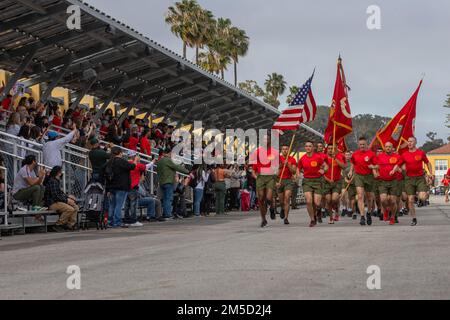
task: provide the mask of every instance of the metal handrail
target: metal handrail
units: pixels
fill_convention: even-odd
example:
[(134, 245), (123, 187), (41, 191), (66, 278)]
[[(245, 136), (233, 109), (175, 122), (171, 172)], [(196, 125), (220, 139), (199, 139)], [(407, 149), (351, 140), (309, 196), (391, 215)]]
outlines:
[(8, 185), (7, 170), (5, 167), (1, 166), (0, 165), (0, 170), (4, 171), (4, 212), (0, 212), (0, 216), (4, 216), (4, 225), (7, 226), (8, 224)]

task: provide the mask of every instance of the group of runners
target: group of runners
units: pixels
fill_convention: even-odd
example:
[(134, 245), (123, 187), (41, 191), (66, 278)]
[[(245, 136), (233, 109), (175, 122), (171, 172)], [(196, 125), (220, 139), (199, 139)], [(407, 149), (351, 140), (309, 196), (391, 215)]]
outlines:
[[(277, 197), (281, 208), (280, 217), (285, 224), (289, 224), (290, 201), (294, 184), (302, 176), (302, 186), (310, 221), (310, 227), (314, 227), (328, 217), (328, 223), (333, 224), (344, 216), (352, 217), (356, 221), (360, 215), (360, 226), (372, 225), (374, 216), (393, 225), (399, 222), (397, 216), (408, 214), (412, 217), (411, 226), (418, 225), (415, 207), (417, 201), (424, 203), (428, 201), (430, 188), (434, 180), (433, 170), (425, 152), (417, 148), (417, 139), (412, 137), (396, 151), (392, 143), (388, 142), (376, 152), (370, 150), (367, 138), (361, 137), (358, 141), (358, 151), (341, 153), (332, 144), (326, 147), (321, 143), (305, 142), (305, 154), (297, 161), (289, 154), (290, 146), (282, 145), (281, 154), (270, 145), (270, 138), (266, 137), (267, 148), (258, 148), (251, 156), (253, 170), (257, 180), (257, 189), (261, 218), (261, 227), (267, 227), (267, 214), (269, 210), (272, 221), (276, 219)], [(263, 153), (271, 163), (261, 161)]]

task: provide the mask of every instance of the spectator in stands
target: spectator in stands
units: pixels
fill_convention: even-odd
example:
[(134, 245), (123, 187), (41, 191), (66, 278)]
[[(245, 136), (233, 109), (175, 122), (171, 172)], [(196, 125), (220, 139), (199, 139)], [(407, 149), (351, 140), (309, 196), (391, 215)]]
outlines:
[(231, 175), (231, 171), (226, 169), (224, 165), (220, 165), (214, 170), (215, 184), (215, 188), (216, 200), (215, 207), (216, 213), (217, 215), (224, 214), (225, 214), (225, 208), (226, 188), (225, 179), (230, 177)]
[(9, 111), (11, 107), (12, 103), (12, 95), (7, 93), (6, 98), (3, 99), (1, 105), (1, 109), (5, 111)]
[(14, 199), (20, 201), (25, 201), (32, 200), (32, 211), (40, 211), (43, 209), (42, 205), (44, 194), (44, 187), (42, 186), (45, 176), (45, 170), (41, 167), (36, 174), (38, 167), (37, 161), (35, 155), (29, 155), (22, 161), (22, 167), (19, 171), (15, 177), (13, 187), (12, 194)]
[(145, 174), (141, 176), (141, 180), (139, 186), (139, 194), (138, 207), (147, 207), (147, 212), (146, 221), (152, 222), (153, 221), (158, 221), (162, 222), (167, 220), (162, 217), (162, 208), (161, 201), (155, 198), (155, 196), (150, 193), (145, 185)]
[(151, 144), (149, 139), (151, 132), (149, 129), (145, 129), (142, 135), (140, 142), (140, 152), (142, 153), (150, 156), (151, 154), (152, 149)]
[(133, 126), (131, 130), (131, 132), (130, 136), (128, 140), (128, 149), (129, 149), (133, 151), (137, 151), (137, 147), (139, 142), (139, 138), (138, 133), (137, 126)]
[(109, 225), (113, 228), (117, 228), (122, 226), (122, 210), (131, 187), (131, 176), (130, 172), (135, 169), (137, 163), (129, 163), (127, 160), (123, 159), (123, 152), (121, 148), (117, 147), (113, 147), (111, 152), (113, 157), (108, 162), (105, 168), (106, 184), (106, 188), (109, 199)]
[(56, 130), (57, 132), (61, 132), (61, 129), (58, 127), (62, 127), (62, 122), (63, 120), (61, 115), (61, 111), (58, 109), (57, 109), (54, 114), (52, 120), (52, 125), (56, 126), (57, 127)]
[(136, 152), (132, 151), (129, 155), (129, 164), (136, 164), (135, 169), (130, 172), (131, 178), (131, 188), (127, 196), (125, 204), (125, 208), (124, 227), (142, 227), (143, 225), (137, 221), (137, 211), (139, 195), (139, 184), (141, 179), (141, 175), (147, 171), (153, 169), (154, 162), (152, 162), (146, 165), (140, 163), (140, 157)]
[(21, 121), (20, 114), (16, 112), (15, 112), (11, 114), (8, 121), (6, 125), (6, 132), (11, 135), (18, 136), (21, 126)]
[(78, 131), (76, 126), (74, 123), (72, 126), (72, 131), (64, 137), (58, 139), (58, 133), (52, 131), (48, 133), (48, 140), (43, 146), (43, 163), (48, 167), (62, 166), (62, 160), (61, 151), (65, 145), (71, 142), (75, 142), (79, 137)]
[(27, 106), (28, 102), (26, 97), (22, 97), (19, 101), (18, 105), (16, 108), (16, 112), (20, 114), (21, 120), (24, 121), (26, 117), (29, 117), (28, 108)]
[(103, 174), (104, 168), (106, 164), (111, 157), (111, 154), (107, 152), (104, 148), (101, 148), (98, 139), (94, 137), (89, 141), (92, 147), (88, 155), (91, 164), (92, 172), (92, 180), (104, 184), (104, 178)]
[(171, 158), (171, 149), (165, 149), (162, 153), (162, 157), (157, 163), (157, 172), (159, 180), (159, 185), (161, 190), (163, 201), (163, 218), (173, 218), (172, 213), (172, 207), (174, 191), (175, 174), (178, 172), (185, 174), (189, 174), (189, 171), (180, 165), (174, 163)]
[(117, 119), (113, 119), (113, 121), (109, 126), (107, 130), (107, 134), (105, 138), (106, 140), (107, 141), (116, 145), (120, 145), (123, 141), (122, 134), (122, 132), (119, 126), (118, 120)]
[(240, 209), (239, 196), (241, 185), (241, 184), (240, 180), (242, 171), (241, 173), (238, 163), (230, 167), (231, 172), (230, 181), (230, 203), (229, 205), (230, 211), (234, 209)]
[(209, 178), (209, 173), (205, 170), (204, 166), (197, 166), (196, 164), (190, 174), (190, 185), (194, 191), (194, 203), (193, 207), (194, 211), (194, 215), (198, 217), (201, 215), (201, 203), (203, 199), (204, 193), (205, 184)]
[(77, 217), (79, 209), (76, 203), (75, 197), (66, 195), (61, 188), (61, 179), (63, 174), (62, 167), (56, 166), (51, 171), (45, 182), (45, 193), (44, 197), (46, 206), (51, 210), (57, 212), (60, 216), (53, 229), (54, 231), (59, 232), (66, 230), (74, 230), (76, 225)]

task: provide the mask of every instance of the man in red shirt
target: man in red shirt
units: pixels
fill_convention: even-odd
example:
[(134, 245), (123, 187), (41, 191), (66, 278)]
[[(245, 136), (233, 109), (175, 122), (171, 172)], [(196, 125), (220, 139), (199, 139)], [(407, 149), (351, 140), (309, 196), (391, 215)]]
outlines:
[(329, 169), (322, 156), (314, 152), (314, 146), (312, 142), (306, 142), (305, 147), (306, 154), (298, 161), (298, 175), (302, 170), (303, 174), (303, 191), (305, 195), (307, 210), (311, 220), (310, 227), (314, 227), (317, 225), (316, 210), (321, 205), (322, 197), (322, 187), (323, 175)]
[[(290, 206), (290, 200), (292, 195), (292, 191), (294, 186), (294, 180), (296, 173), (297, 162), (294, 157), (288, 155), (289, 151), (289, 146), (286, 145), (282, 146), (282, 150), (280, 158), (280, 168), (278, 176), (277, 183), (278, 195), (281, 206), (280, 218), (284, 220), (284, 225), (289, 225), (289, 219), (288, 221)], [(286, 162), (286, 168), (284, 166)]]
[[(340, 194), (342, 190), (342, 169), (344, 169), (346, 165), (346, 161), (344, 155), (340, 153), (338, 153), (336, 147), (329, 145), (327, 148), (327, 154), (325, 162), (329, 168), (324, 176), (323, 191), (323, 195), (325, 199), (326, 203), (326, 209), (329, 216), (329, 224), (334, 224), (334, 221), (339, 221), (339, 211)], [(333, 216), (333, 210), (336, 212), (335, 216)]]
[(444, 186), (445, 202), (448, 203), (449, 201), (449, 197), (448, 193), (449, 189), (450, 181), (447, 177), (447, 174), (441, 181), (442, 185)]
[(375, 159), (375, 163), (379, 166), (374, 176), (379, 179), (378, 186), (382, 206), (385, 211), (384, 218), (385, 222), (389, 220), (389, 212), (390, 214), (390, 225), (395, 225), (396, 219), (395, 221), (397, 210), (397, 204), (400, 186), (397, 179), (398, 169), (403, 163), (402, 157), (398, 154), (394, 152), (394, 145), (390, 142), (385, 143), (385, 152), (379, 154)]
[(249, 160), (253, 168), (252, 174), (256, 180), (256, 186), (258, 199), (260, 207), (260, 213), (262, 221), (261, 226), (262, 228), (266, 227), (268, 223), (266, 218), (268, 206), (270, 209), (270, 216), (273, 221), (276, 218), (275, 207), (273, 200), (273, 190), (275, 186), (275, 181), (276, 175), (279, 169), (279, 152), (272, 147), (271, 142), (271, 138), (268, 136), (264, 136), (264, 145), (268, 147), (261, 146), (252, 153)]
[(154, 161), (146, 165), (141, 163), (139, 155), (134, 152), (130, 152), (129, 157), (130, 158), (129, 163), (136, 164), (135, 169), (130, 172), (131, 180), (131, 191), (128, 193), (124, 208), (125, 215), (124, 218), (124, 227), (143, 227), (142, 223), (137, 221), (137, 207), (139, 195), (139, 185), (142, 174), (149, 170), (153, 170), (154, 165)]
[(408, 150), (401, 154), (404, 161), (403, 168), (406, 172), (405, 185), (406, 192), (408, 196), (409, 210), (413, 219), (411, 225), (412, 226), (417, 226), (417, 219), (414, 205), (416, 196), (418, 192), (419, 200), (425, 202), (428, 198), (429, 187), (427, 183), (425, 172), (423, 168), (425, 163), (427, 167), (431, 180), (434, 180), (432, 166), (424, 151), (417, 149), (417, 140), (414, 136), (408, 139)]
[[(320, 206), (319, 205), (316, 209), (317, 222), (322, 223), (322, 217), (326, 217), (327, 213), (326, 212), (326, 201), (324, 196), (323, 195)], [(325, 147), (323, 143), (322, 142), (318, 142), (317, 144), (316, 142), (316, 147), (315, 151), (318, 155), (322, 157), (324, 161), (326, 161), (328, 156), (327, 157), (327, 152), (325, 151)], [(323, 185), (324, 184), (324, 180), (323, 179), (322, 184)]]
[[(357, 191), (358, 199), (358, 206), (361, 216), (360, 225), (362, 226), (368, 225), (372, 225), (371, 213), (374, 209), (374, 198), (373, 187), (374, 183), (373, 170), (377, 169), (377, 167), (374, 163), (375, 153), (368, 149), (367, 138), (361, 137), (358, 141), (359, 150), (353, 153), (351, 161), (352, 165), (349, 174), (350, 178), (354, 179)], [(367, 216), (367, 220), (365, 216), (365, 203), (366, 199), (368, 208)]]

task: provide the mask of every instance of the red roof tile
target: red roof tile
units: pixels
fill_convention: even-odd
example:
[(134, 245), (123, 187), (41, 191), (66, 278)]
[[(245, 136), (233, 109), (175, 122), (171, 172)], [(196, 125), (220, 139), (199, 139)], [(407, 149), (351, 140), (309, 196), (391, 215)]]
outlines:
[(430, 154), (450, 154), (450, 143), (449, 143), (437, 149), (433, 150), (427, 153)]

